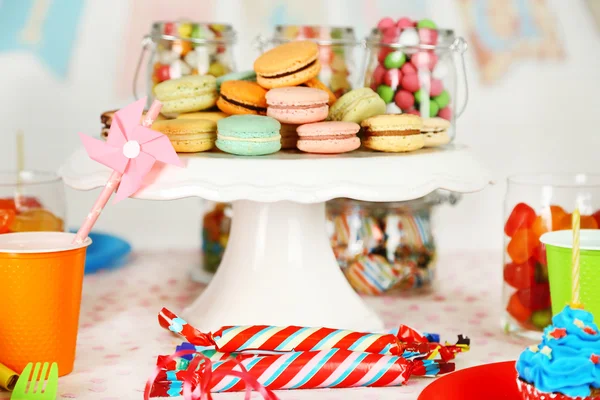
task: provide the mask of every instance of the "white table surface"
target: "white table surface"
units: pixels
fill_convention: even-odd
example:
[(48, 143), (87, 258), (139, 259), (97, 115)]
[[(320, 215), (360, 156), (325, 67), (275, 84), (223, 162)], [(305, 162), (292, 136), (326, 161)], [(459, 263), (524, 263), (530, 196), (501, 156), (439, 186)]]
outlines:
[[(154, 369), (157, 354), (171, 354), (181, 340), (160, 327), (157, 321), (157, 313), (164, 306), (178, 313), (203, 290), (203, 285), (192, 282), (189, 278), (190, 269), (199, 262), (200, 254), (196, 251), (134, 253), (130, 264), (120, 269), (86, 277), (84, 288), (76, 364), (73, 373), (60, 379), (58, 399), (119, 400), (142, 399), (144, 384)], [(515, 359), (523, 348), (531, 343), (522, 339), (506, 336), (501, 330), (501, 257), (498, 253), (467, 252), (440, 255), (438, 262), (438, 284), (435, 292), (428, 296), (367, 298), (368, 304), (379, 312), (388, 327), (402, 323), (423, 331), (441, 334), (442, 340), (455, 341), (457, 335), (463, 333), (471, 338), (471, 352), (460, 354), (456, 362), (457, 369), (485, 363)], [(391, 388), (331, 389), (276, 392), (283, 400), (318, 399), (388, 399), (392, 400), (415, 399), (432, 378), (412, 378), (406, 386)], [(243, 393), (214, 394), (215, 399), (243, 399)], [(9, 399), (9, 393), (0, 392), (0, 399)]]

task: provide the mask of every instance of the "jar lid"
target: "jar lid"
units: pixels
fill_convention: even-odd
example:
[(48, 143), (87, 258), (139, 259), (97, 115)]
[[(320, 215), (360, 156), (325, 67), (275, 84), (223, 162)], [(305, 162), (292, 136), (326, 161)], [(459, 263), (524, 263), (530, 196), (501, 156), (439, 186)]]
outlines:
[(453, 205), (457, 203), (461, 198), (460, 194), (444, 190), (436, 190), (420, 198), (406, 201), (386, 202), (373, 202), (342, 198), (333, 199), (327, 204), (335, 209), (342, 209), (358, 207), (362, 209), (371, 210), (398, 210), (406, 212), (413, 212), (432, 208), (432, 207), (446, 203)]
[(201, 44), (205, 43), (210, 44), (231, 44), (235, 42), (236, 38), (236, 34), (232, 26), (227, 24), (198, 22), (181, 20), (182, 21), (155, 21), (152, 25), (150, 37), (153, 41), (164, 40), (181, 40)]
[(374, 28), (366, 40), (367, 46), (371, 47), (378, 46), (399, 49), (407, 48), (436, 50), (450, 50), (456, 39), (454, 31), (449, 29), (438, 29), (438, 39), (436, 45), (432, 45), (420, 44), (416, 46), (406, 46), (397, 41), (389, 43), (383, 41), (383, 37), (382, 33), (378, 28)]
[(308, 40), (313, 41), (319, 45), (323, 46), (332, 45), (356, 45), (361, 44), (357, 41), (353, 28), (346, 26), (338, 27), (314, 25), (276, 25), (275, 32), (272, 41), (278, 44), (291, 41), (302, 40)]

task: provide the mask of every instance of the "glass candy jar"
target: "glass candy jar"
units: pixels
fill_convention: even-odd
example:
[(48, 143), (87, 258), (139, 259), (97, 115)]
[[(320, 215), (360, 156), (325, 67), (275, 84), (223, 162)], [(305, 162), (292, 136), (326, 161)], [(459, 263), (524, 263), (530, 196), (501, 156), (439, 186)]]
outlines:
[(538, 240), (544, 232), (571, 229), (572, 213), (577, 206), (581, 214), (581, 229), (597, 229), (600, 225), (600, 175), (587, 175), (583, 174), (567, 175), (523, 175), (509, 178), (505, 202), (503, 285), (503, 300), (504, 314), (502, 323), (506, 332), (522, 335), (537, 339), (540, 331), (551, 322), (552, 313), (545, 246)]
[(138, 98), (137, 85), (141, 66), (146, 52), (150, 52), (147, 70), (147, 91), (150, 102), (152, 99), (154, 86), (159, 83), (170, 79), (174, 79), (189, 75), (204, 75), (209, 74), (217, 77), (236, 70), (232, 49), (236, 38), (235, 32), (230, 25), (211, 23), (203, 23), (187, 21), (153, 22), (150, 34), (144, 37), (142, 52), (139, 59), (134, 79), (134, 96)]
[(453, 203), (457, 200), (457, 196), (447, 193), (435, 192), (423, 198), (406, 202), (381, 203), (365, 202), (347, 199), (336, 199), (327, 203), (327, 230), (334, 253), (342, 270), (353, 288), (360, 294), (377, 295), (403, 292), (421, 293), (431, 291), (435, 272), (436, 249), (431, 220), (432, 208), (446, 200)]
[(272, 39), (256, 38), (261, 53), (270, 48), (290, 41), (303, 40), (312, 40), (319, 46), (319, 59), (321, 63), (321, 70), (318, 78), (331, 89), (334, 94), (338, 97), (351, 90), (358, 82), (358, 74), (355, 57), (355, 49), (358, 45), (353, 28), (348, 27), (309, 26), (291, 25), (277, 25)]
[[(385, 36), (375, 28), (366, 40), (367, 49), (364, 67), (364, 86), (373, 88), (386, 103), (388, 113), (410, 113), (426, 117), (439, 117), (447, 120), (451, 123), (447, 131), (452, 141), (455, 136), (455, 119), (463, 113), (467, 103), (467, 85), (466, 70), (463, 55), (467, 48), (466, 43), (462, 37), (456, 38), (452, 30), (441, 30), (406, 28), (401, 32)], [(458, 69), (461, 71), (464, 90), (463, 98), (458, 101)], [(460, 56), (460, 68), (457, 68), (456, 56)]]

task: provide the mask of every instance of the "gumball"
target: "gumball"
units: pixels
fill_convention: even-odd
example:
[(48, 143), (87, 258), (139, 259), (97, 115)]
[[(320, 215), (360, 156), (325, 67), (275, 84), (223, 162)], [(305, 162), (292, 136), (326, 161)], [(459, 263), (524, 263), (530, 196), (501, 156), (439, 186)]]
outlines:
[(6, 208), (8, 209), (0, 209), (0, 234), (6, 233), (10, 231), (10, 228), (13, 223), (16, 216), (16, 211), (13, 209)]
[[(370, 87), (373, 91), (377, 92), (377, 88), (378, 88), (380, 84), (376, 83), (378, 82), (373, 81), (373, 83), (372, 81)], [(336, 96), (336, 97), (340, 98), (337, 96)]]
[(173, 35), (175, 32), (175, 24), (171, 22), (168, 22), (164, 23), (164, 34), (167, 35)]
[(437, 29), (437, 26), (432, 20), (428, 19), (423, 19), (417, 22), (417, 28), (422, 29), (426, 28), (427, 29)]
[(504, 231), (507, 236), (512, 237), (518, 229), (529, 229), (532, 225), (536, 217), (535, 209), (526, 204), (521, 202), (516, 205), (512, 210), (506, 222), (504, 227)]
[(532, 259), (530, 259), (524, 263), (520, 264), (512, 262), (505, 265), (503, 274), (505, 282), (514, 288), (519, 289), (523, 289), (531, 287), (535, 282), (535, 272), (536, 268), (535, 263)]
[(452, 120), (452, 111), (450, 107), (444, 107), (443, 109), (442, 107), (438, 113), (438, 115), (439, 117), (447, 120), (450, 121)]
[(177, 40), (173, 41), (172, 49), (176, 52), (184, 56), (189, 53), (192, 49), (192, 45), (190, 41), (184, 40)]
[(402, 80), (401, 83), (402, 88), (414, 93), (418, 90), (419, 90), (420, 86), (419, 80), (417, 74), (403, 74)]
[(386, 85), (379, 85), (378, 89), (377, 87), (377, 92), (379, 96), (383, 99), (386, 104), (391, 103), (394, 97), (394, 90), (390, 87)]
[(383, 37), (382, 43), (393, 43), (397, 41), (399, 33), (399, 31), (395, 26), (386, 29), (382, 31)]
[(430, 70), (433, 70), (438, 61), (438, 57), (435, 53), (428, 51), (423, 51), (423, 50), (416, 53), (412, 56), (410, 60), (413, 65), (418, 69), (426, 68)]
[(420, 41), (421, 44), (428, 45), (435, 45), (437, 44), (438, 36), (438, 32), (439, 31), (431, 29), (423, 28), (418, 30), (418, 37)]
[(429, 104), (429, 117), (431, 118), (436, 117), (439, 111), (439, 106), (434, 101), (430, 101)]
[(396, 23), (397, 28), (398, 28), (401, 30), (403, 30), (407, 28), (414, 28), (415, 26), (415, 22), (410, 19), (406, 17), (401, 17)]
[(155, 69), (154, 74), (159, 82), (162, 82), (171, 79), (170, 74), (170, 66), (168, 65), (161, 65), (156, 68)]
[(443, 91), (443, 82), (437, 79), (431, 79), (430, 84), (430, 91), (429, 95), (432, 97), (439, 96)]
[(383, 31), (387, 29), (392, 27), (396, 27), (396, 24), (393, 19), (389, 17), (386, 17), (382, 19), (377, 23), (377, 28), (381, 31)]
[(386, 71), (387, 71), (383, 65), (377, 65), (377, 66), (374, 71), (372, 77), (372, 82), (377, 85), (377, 86), (383, 82), (383, 78)]
[(551, 309), (546, 309), (544, 310), (540, 310), (533, 312), (531, 316), (531, 320), (532, 324), (540, 330), (551, 324), (552, 320), (552, 313)]
[(399, 86), (401, 81), (402, 75), (400, 71), (400, 69), (396, 68), (385, 71), (383, 78), (383, 83), (395, 89)]
[(163, 51), (159, 51), (157, 54), (157, 59), (158, 63), (163, 64), (170, 64), (176, 60), (180, 59), (180, 53), (172, 50), (165, 50)]
[(421, 115), (420, 111), (414, 108), (413, 109), (407, 110), (406, 109), (405, 113), (414, 115), (421, 116)]
[(433, 97), (433, 100), (437, 103), (440, 108), (441, 109), (445, 108), (449, 103), (450, 102), (450, 98), (449, 93), (445, 90), (443, 90), (440, 94)]
[(404, 53), (401, 51), (393, 51), (386, 56), (384, 62), (384, 66), (388, 69), (396, 68), (400, 68), (406, 61), (406, 57)]
[(535, 311), (549, 308), (551, 304), (550, 299), (550, 295), (549, 284), (545, 283), (535, 283), (530, 287), (525, 289), (521, 289), (517, 291), (518, 296), (521, 303), (527, 308), (533, 311)]
[(403, 75), (412, 74), (417, 74), (418, 72), (416, 68), (412, 63), (408, 62), (406, 62), (400, 69)]
[(393, 51), (393, 49), (388, 47), (384, 47), (380, 49), (378, 55), (378, 59), (379, 63), (383, 65), (388, 54), (392, 53)]
[(398, 41), (401, 45), (409, 47), (411, 46), (415, 46), (419, 45), (419, 35), (415, 29), (411, 27), (412, 28), (407, 28), (402, 31), (399, 36)]
[(514, 293), (510, 298), (506, 310), (510, 316), (514, 318), (517, 322), (523, 323), (527, 322), (530, 318), (532, 314), (532, 310), (529, 309), (522, 304), (517, 293)]
[(208, 71), (208, 74), (218, 77), (223, 75), (227, 73), (228, 71), (227, 67), (218, 61), (211, 64)]
[(534, 253), (534, 249), (540, 244), (539, 240), (533, 232), (529, 229), (524, 228), (522, 229), (518, 229), (513, 235), (507, 247), (507, 253), (513, 261), (520, 264), (525, 263)]
[(422, 98), (425, 96), (427, 96), (422, 89), (418, 89), (414, 94), (415, 101), (418, 103), (421, 103)]
[(415, 99), (412, 93), (406, 90), (400, 90), (395, 93), (394, 99), (395, 103), (401, 110), (409, 110), (413, 107), (415, 103)]

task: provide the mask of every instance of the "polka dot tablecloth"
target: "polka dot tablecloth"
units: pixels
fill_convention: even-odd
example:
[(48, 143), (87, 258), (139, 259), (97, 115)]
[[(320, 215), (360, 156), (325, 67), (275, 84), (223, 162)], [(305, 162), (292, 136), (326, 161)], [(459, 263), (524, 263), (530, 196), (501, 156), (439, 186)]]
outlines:
[[(192, 282), (189, 278), (190, 269), (199, 264), (199, 253), (191, 251), (134, 254), (129, 265), (121, 269), (97, 274), (85, 278), (76, 363), (73, 373), (59, 380), (59, 399), (121, 400), (142, 398), (145, 382), (154, 369), (157, 354), (171, 354), (181, 341), (158, 325), (156, 314), (164, 305), (177, 313), (198, 296), (205, 286)], [(438, 262), (438, 278), (436, 291), (428, 296), (366, 298), (367, 303), (379, 312), (388, 328), (403, 323), (419, 330), (441, 334), (442, 340), (455, 341), (458, 334), (463, 333), (471, 338), (471, 351), (460, 355), (457, 361), (457, 369), (480, 364), (515, 359), (523, 348), (532, 343), (505, 335), (501, 328), (501, 256), (493, 253), (457, 253), (440, 255)], [(430, 378), (412, 379), (407, 386), (391, 388), (330, 389), (297, 391), (281, 391), (277, 393), (283, 400), (320, 399), (394, 399), (416, 399), (424, 387), (431, 382)], [(214, 396), (225, 399), (243, 399), (242, 393), (229, 393)], [(10, 394), (0, 391), (0, 399), (8, 399)]]

